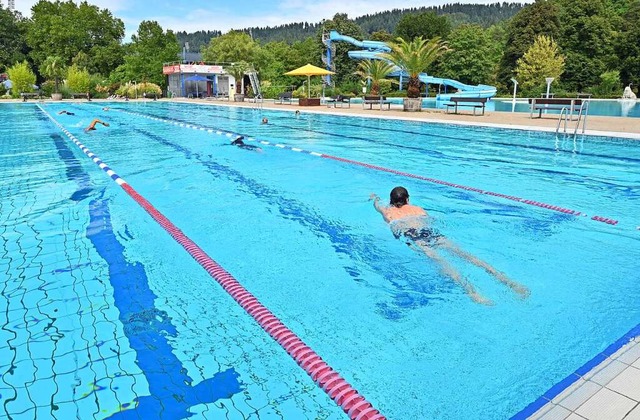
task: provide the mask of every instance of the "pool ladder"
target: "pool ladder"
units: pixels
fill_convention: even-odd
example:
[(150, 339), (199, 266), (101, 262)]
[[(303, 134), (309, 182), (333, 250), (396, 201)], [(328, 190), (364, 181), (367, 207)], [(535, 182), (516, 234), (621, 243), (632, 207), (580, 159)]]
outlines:
[[(580, 126), (581, 121), (582, 123), (582, 134), (584, 134), (586, 127), (586, 123), (588, 112), (589, 100), (584, 100), (581, 104), (578, 115), (577, 122), (574, 128), (573, 134), (574, 138), (577, 136), (577, 132)], [(569, 107), (563, 107), (561, 110), (556, 129), (556, 135), (558, 135), (561, 123), (564, 121), (563, 133), (567, 135), (567, 123), (571, 115)]]
[(263, 98), (260, 84), (257, 73), (256, 71), (252, 69), (246, 73), (249, 77), (253, 92), (254, 92), (254, 103), (253, 108), (262, 110), (263, 106)]

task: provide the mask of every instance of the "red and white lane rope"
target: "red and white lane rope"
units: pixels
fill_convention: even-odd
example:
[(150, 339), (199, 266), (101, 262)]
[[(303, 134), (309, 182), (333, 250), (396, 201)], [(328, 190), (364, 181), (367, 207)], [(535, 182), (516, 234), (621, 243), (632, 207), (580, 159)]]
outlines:
[[(464, 190), (497, 197), (533, 206), (576, 216), (587, 216), (584, 212), (532, 200), (524, 199), (520, 197), (494, 192), (423, 176), (384, 167), (326, 154), (306, 150), (278, 143), (274, 143), (226, 130), (216, 129), (206, 127), (195, 124), (191, 124), (158, 117), (151, 116), (141, 113), (119, 109), (118, 111), (164, 123), (197, 130), (224, 136), (230, 138), (242, 136), (249, 141), (255, 141), (261, 144), (289, 150), (359, 166), (379, 171), (390, 173), (401, 176), (421, 180)], [(605, 223), (611, 225), (618, 225), (618, 220), (595, 215), (590, 218), (591, 220)]]
[(203, 250), (114, 171), (84, 145), (69, 131), (38, 105), (41, 111), (86, 155), (90, 158), (134, 199), (133, 200), (148, 212), (154, 220), (168, 232), (207, 272), (238, 303), (296, 362), (348, 415), (353, 420), (382, 420), (386, 418), (318, 355), (261, 303), (229, 273), (210, 257)]

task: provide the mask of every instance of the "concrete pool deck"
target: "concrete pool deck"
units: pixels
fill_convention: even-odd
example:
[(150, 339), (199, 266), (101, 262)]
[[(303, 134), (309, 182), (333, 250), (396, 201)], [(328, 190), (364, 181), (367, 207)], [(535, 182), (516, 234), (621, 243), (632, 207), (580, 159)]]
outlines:
[[(362, 104), (351, 104), (351, 107), (329, 107), (325, 105), (317, 106), (300, 106), (295, 103), (282, 105), (276, 104), (271, 100), (265, 100), (263, 107), (269, 109), (294, 112), (298, 110), (302, 113), (325, 113), (379, 118), (411, 120), (438, 123), (452, 123), (459, 124), (555, 132), (558, 124), (558, 114), (545, 115), (541, 118), (530, 118), (529, 112), (510, 112), (486, 111), (484, 115), (473, 116), (470, 110), (462, 110), (460, 114), (448, 114), (443, 110), (425, 109), (421, 112), (410, 113), (402, 111), (402, 105), (396, 105), (392, 104), (389, 110), (371, 109), (363, 109)], [(626, 117), (613, 117), (588, 115), (585, 134), (609, 137), (619, 137), (640, 139), (640, 118)], [(186, 99), (175, 99), (172, 101), (196, 104), (206, 104), (227, 106), (256, 107), (254, 102), (238, 102), (218, 100)], [(569, 121), (567, 125), (567, 132), (572, 134), (576, 123)], [(564, 129), (561, 123), (560, 132)]]

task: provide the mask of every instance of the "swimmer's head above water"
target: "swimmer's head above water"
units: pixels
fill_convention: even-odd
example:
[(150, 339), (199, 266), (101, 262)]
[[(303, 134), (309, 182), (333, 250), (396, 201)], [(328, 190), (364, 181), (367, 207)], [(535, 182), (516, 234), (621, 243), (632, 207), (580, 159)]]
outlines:
[(234, 145), (244, 145), (245, 143), (243, 142), (244, 136), (240, 136), (233, 140), (231, 144)]
[(390, 205), (399, 208), (407, 204), (409, 198), (409, 194), (406, 188), (399, 186), (393, 189), (390, 194)]

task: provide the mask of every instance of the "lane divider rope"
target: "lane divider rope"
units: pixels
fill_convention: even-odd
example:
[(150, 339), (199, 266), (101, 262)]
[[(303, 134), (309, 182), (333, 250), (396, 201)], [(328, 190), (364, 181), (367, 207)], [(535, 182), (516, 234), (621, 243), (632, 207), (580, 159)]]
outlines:
[(36, 106), (87, 156), (93, 160), (102, 170), (127, 192), (130, 197), (135, 201), (190, 254), (225, 291), (279, 344), (314, 381), (320, 387), (347, 413), (352, 420), (385, 420), (384, 416), (369, 402), (293, 332), (286, 326), (228, 272), (216, 262), (203, 250), (114, 171), (39, 105)]
[[(328, 159), (389, 173), (409, 178), (417, 179), (464, 190), (497, 197), (533, 206), (576, 216), (588, 217), (584, 212), (532, 200), (524, 199), (520, 197), (484, 190), (477, 188), (449, 182), (441, 180), (392, 169), (376, 165), (335, 156), (306, 150), (278, 143), (274, 143), (238, 133), (221, 129), (216, 129), (198, 125), (186, 123), (166, 118), (161, 118), (137, 112), (118, 109), (113, 109), (118, 111), (156, 121), (181, 127), (194, 129), (200, 131), (205, 131), (209, 133), (228, 137), (229, 138), (242, 136), (249, 141), (255, 141), (262, 144)], [(595, 215), (591, 219), (591, 220), (613, 225), (617, 225), (620, 221), (613, 219)]]

